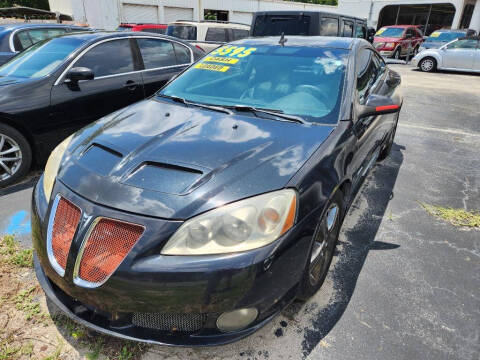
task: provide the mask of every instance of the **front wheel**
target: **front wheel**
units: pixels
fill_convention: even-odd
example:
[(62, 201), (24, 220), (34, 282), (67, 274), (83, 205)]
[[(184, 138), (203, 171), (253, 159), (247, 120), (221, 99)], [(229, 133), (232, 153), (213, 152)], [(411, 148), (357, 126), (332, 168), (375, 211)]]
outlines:
[(421, 60), (418, 65), (421, 71), (426, 72), (433, 72), (436, 68), (436, 61), (434, 58), (430, 57), (426, 57)]
[(394, 52), (392, 56), (393, 58), (398, 60), (399, 58), (400, 60), (401, 55), (400, 51), (400, 47), (398, 47)]
[(0, 123), (0, 188), (4, 187), (11, 184), (26, 175), (30, 168), (32, 160), (32, 154), (30, 146), (28, 142), (22, 134), (15, 129), (7, 125)]
[(306, 300), (316, 293), (323, 283), (328, 272), (338, 238), (344, 213), (344, 194), (338, 189), (328, 204), (326, 212), (319, 221), (304, 273), (301, 283), (299, 293), (297, 297), (301, 300)]

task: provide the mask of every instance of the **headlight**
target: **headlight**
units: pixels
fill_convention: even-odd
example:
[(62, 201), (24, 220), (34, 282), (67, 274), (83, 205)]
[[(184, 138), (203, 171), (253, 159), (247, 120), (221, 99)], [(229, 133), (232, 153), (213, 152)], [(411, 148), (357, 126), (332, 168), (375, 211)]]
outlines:
[(393, 48), (395, 47), (395, 43), (391, 42), (387, 42), (385, 45), (386, 48)]
[(375, 44), (374, 42), (374, 47), (377, 48), (381, 48), (386, 44), (382, 42), (376, 42)]
[(49, 201), (53, 187), (59, 168), (62, 159), (65, 152), (73, 137), (73, 134), (63, 141), (53, 150), (48, 159), (45, 169), (43, 181), (43, 185), (44, 191), (47, 201)]
[(212, 210), (186, 221), (174, 234), (161, 251), (162, 255), (199, 255), (229, 253), (250, 250), (264, 246), (274, 241), (291, 228), (294, 224), (296, 211), (296, 192), (291, 189), (285, 189), (246, 199)]

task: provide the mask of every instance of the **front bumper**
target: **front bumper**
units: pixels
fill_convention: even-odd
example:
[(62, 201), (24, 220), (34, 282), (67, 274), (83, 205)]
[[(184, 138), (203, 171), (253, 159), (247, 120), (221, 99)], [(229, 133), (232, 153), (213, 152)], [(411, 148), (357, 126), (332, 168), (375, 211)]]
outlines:
[[(82, 209), (84, 213), (71, 247), (64, 276), (58, 275), (49, 262), (45, 243), (50, 207), (45, 201), (41, 178), (34, 191), (32, 202), (32, 231), (34, 247), (36, 251), (35, 268), (38, 279), (47, 296), (64, 312), (74, 320), (94, 330), (110, 335), (132, 340), (167, 345), (187, 345), (192, 346), (217, 345), (231, 342), (247, 336), (260, 328), (295, 298), (299, 281), (302, 276), (319, 212), (314, 211), (290, 230), (286, 235), (269, 245), (259, 249), (242, 253), (206, 256), (159, 256), (162, 246), (182, 222), (145, 217), (140, 215), (128, 214), (93, 203), (77, 195), (58, 181), (52, 194), (59, 193)], [(106, 283), (97, 288), (84, 288), (73, 284), (72, 269), (78, 248), (89, 225), (98, 215), (145, 225), (145, 233)], [(153, 316), (202, 316), (202, 326), (187, 331), (178, 330), (176, 326), (165, 328), (140, 326), (132, 320), (139, 314), (156, 314)], [(216, 320), (223, 312), (252, 307), (258, 309), (258, 317), (246, 329), (225, 333), (216, 328)]]

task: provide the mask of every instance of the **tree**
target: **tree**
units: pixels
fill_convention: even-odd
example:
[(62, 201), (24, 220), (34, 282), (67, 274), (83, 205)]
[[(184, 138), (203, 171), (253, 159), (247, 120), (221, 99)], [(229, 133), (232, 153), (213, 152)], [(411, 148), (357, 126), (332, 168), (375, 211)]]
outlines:
[(0, 8), (8, 7), (12, 7), (15, 5), (28, 7), (46, 10), (50, 10), (48, 0), (0, 0)]

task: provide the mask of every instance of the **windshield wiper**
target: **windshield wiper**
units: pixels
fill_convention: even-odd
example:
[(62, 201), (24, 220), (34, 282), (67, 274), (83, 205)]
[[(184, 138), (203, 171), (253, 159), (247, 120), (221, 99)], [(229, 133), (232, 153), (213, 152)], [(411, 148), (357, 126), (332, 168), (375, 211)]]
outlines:
[(237, 111), (246, 111), (254, 113), (254, 114), (259, 113), (265, 114), (288, 120), (289, 121), (304, 124), (306, 123), (304, 119), (301, 117), (293, 115), (284, 114), (282, 110), (269, 109), (259, 108), (254, 107), (245, 105), (235, 105), (230, 108), (232, 108)]
[(226, 113), (230, 115), (234, 114), (233, 113), (232, 111), (224, 107), (206, 104), (187, 101), (186, 99), (176, 96), (167, 95), (163, 94), (158, 94), (158, 96), (166, 98), (176, 102), (184, 104), (187, 106), (195, 106), (215, 111)]

